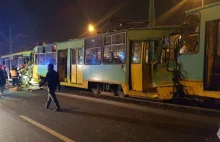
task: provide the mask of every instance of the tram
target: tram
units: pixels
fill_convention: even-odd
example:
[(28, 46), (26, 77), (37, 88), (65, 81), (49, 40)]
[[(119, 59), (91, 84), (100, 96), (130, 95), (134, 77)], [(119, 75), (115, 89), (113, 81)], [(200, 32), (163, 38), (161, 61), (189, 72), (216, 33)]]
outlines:
[(103, 34), (92, 37), (86, 37), (81, 39), (77, 39), (46, 45), (35, 47), (34, 52), (33, 78), (37, 80), (43, 79), (46, 75), (47, 69), (46, 67), (48, 63), (53, 63), (60, 76), (61, 85), (79, 88), (91, 89), (95, 93), (103, 94), (108, 93), (112, 95), (141, 97), (153, 99), (166, 100), (170, 100), (180, 96), (187, 96), (204, 97), (216, 99), (220, 99), (220, 15), (217, 10), (220, 9), (220, 1), (206, 6), (190, 10), (186, 12), (186, 22), (181, 26), (161, 26), (149, 28), (144, 28), (130, 29)]
[(30, 51), (24, 51), (11, 54), (5, 55), (1, 57), (1, 64), (6, 66), (6, 70), (8, 74), (9, 77), (9, 72), (11, 68), (12, 70), (12, 66), (18, 67), (17, 68), (18, 70), (23, 67), (24, 67), (28, 64), (31, 59), (32, 50), (28, 50)]
[(6, 67), (6, 68), (10, 69), (13, 67), (11, 66), (16, 66), (18, 68), (22, 68), (20, 67), (26, 64), (30, 61), (30, 56), (32, 52), (32, 50), (28, 50), (30, 51), (24, 51), (11, 54), (5, 55), (1, 57), (1, 64), (5, 65)]
[[(81, 39), (77, 39), (43, 46), (39, 46), (34, 49), (34, 57), (33, 78), (40, 79), (44, 78), (46, 75), (46, 67), (48, 63), (53, 63), (60, 76), (61, 85), (66, 86), (90, 89), (95, 93), (109, 93), (113, 95), (125, 96), (127, 95), (132, 96), (162, 99), (170, 96), (164, 96), (157, 93), (160, 90), (158, 86), (160, 86), (157, 81), (158, 77), (152, 77), (157, 75), (152, 68), (152, 63), (156, 55), (160, 53), (155, 53), (159, 51), (161, 52), (160, 58), (160, 66), (166, 66), (166, 61), (168, 57), (167, 50), (172, 45), (171, 51), (174, 47), (174, 40), (178, 35), (171, 35), (181, 27), (179, 26), (162, 26), (160, 27), (148, 28), (132, 29), (124, 30)], [(164, 73), (166, 78), (170, 78), (172, 82), (171, 72), (165, 70)]]
[(181, 35), (181, 39), (179, 43), (176, 47), (176, 51), (177, 59), (179, 66), (175, 71), (177, 74), (176, 80), (181, 87), (180, 88), (184, 94), (211, 98), (215, 98), (220, 99), (220, 14), (217, 12), (220, 8), (220, 1), (212, 4), (202, 7), (190, 10), (186, 12), (186, 23), (183, 27), (183, 30)]

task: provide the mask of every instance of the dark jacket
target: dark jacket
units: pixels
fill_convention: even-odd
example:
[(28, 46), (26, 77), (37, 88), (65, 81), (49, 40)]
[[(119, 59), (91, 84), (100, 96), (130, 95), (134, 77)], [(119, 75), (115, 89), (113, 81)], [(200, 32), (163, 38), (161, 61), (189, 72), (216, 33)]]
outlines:
[(3, 70), (4, 76), (5, 78), (3, 79), (8, 79), (8, 75), (6, 70)]
[(0, 67), (0, 79), (4, 79), (4, 73), (2, 69)]
[(49, 89), (53, 89), (56, 90), (58, 86), (59, 91), (60, 89), (60, 82), (58, 73), (54, 70), (49, 72), (48, 72), (45, 79), (40, 85), (41, 86), (43, 86), (47, 81), (48, 83), (48, 87)]
[(0, 67), (0, 86), (1, 88), (4, 84), (4, 73), (2, 69)]

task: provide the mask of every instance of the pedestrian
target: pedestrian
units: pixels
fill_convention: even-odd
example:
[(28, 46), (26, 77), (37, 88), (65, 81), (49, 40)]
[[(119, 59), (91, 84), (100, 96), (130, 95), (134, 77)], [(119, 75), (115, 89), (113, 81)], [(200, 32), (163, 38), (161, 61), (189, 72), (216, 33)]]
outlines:
[(16, 67), (13, 65), (11, 70), (10, 71), (10, 77), (12, 80), (12, 84), (14, 87), (18, 87), (18, 78), (19, 74)]
[(2, 65), (0, 65), (0, 94), (3, 94), (4, 88), (4, 74), (2, 69)]
[(60, 82), (58, 73), (54, 70), (54, 66), (53, 64), (49, 64), (48, 66), (48, 70), (45, 80), (41, 83), (40, 83), (39, 87), (43, 86), (47, 81), (48, 83), (48, 100), (46, 106), (45, 104), (46, 109), (48, 109), (50, 105), (52, 100), (53, 100), (56, 105), (56, 109), (53, 111), (60, 111), (60, 106), (56, 96), (55, 91), (58, 89), (60, 92)]
[(2, 66), (3, 74), (4, 74), (4, 78), (3, 82), (4, 88), (5, 88), (8, 77), (7, 71), (6, 70), (6, 66)]

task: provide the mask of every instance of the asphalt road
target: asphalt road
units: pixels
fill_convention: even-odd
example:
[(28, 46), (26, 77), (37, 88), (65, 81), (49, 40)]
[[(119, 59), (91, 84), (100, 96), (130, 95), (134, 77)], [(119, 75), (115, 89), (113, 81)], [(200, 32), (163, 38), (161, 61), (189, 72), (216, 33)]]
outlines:
[(6, 92), (6, 94), (0, 98), (0, 142), (24, 142), (28, 141), (33, 142), (57, 142), (64, 141), (87, 142), (196, 142), (220, 142), (216, 134), (219, 128), (218, 119), (210, 117), (172, 111), (161, 108), (161, 109), (119, 102), (115, 102), (106, 100), (102, 100), (95, 98), (81, 97), (72, 95), (72, 97), (58, 96), (59, 101), (61, 105), (62, 111), (60, 112), (54, 112), (51, 110), (55, 108), (54, 103), (49, 110), (45, 109), (44, 105), (47, 99), (47, 93), (44, 91), (38, 91), (36, 92)]

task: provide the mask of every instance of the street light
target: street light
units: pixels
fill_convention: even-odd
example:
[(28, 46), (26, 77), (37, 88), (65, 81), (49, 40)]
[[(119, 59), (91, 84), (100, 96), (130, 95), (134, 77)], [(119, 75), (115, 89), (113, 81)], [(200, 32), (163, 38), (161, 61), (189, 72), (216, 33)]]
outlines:
[(95, 30), (94, 26), (90, 24), (88, 27), (89, 32), (94, 32)]

